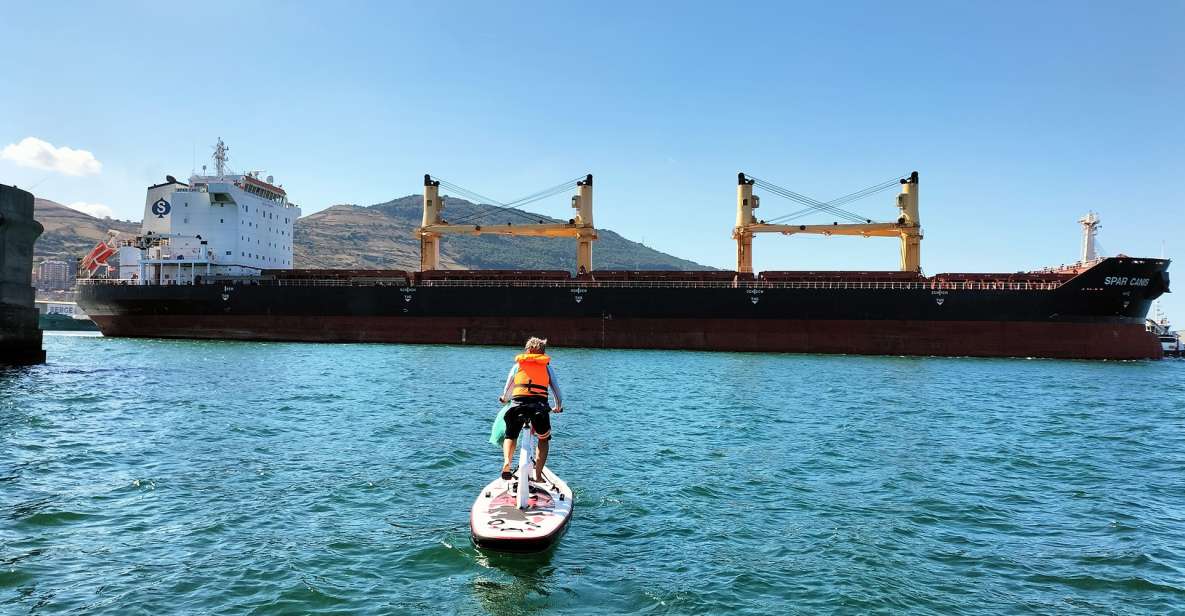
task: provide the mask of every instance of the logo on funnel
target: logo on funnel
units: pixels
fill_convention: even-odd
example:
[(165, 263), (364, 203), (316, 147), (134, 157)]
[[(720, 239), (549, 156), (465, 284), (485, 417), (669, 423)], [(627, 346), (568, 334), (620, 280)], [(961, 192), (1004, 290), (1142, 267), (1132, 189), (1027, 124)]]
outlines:
[(171, 204), (162, 198), (152, 204), (151, 211), (158, 218), (162, 218), (171, 212)]

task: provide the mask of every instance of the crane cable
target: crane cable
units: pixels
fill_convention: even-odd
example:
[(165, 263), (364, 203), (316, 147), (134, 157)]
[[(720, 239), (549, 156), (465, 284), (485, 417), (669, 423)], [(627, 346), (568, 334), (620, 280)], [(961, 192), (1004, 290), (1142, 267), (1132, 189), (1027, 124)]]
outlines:
[(580, 180), (584, 179), (585, 176), (580, 176), (524, 197), (521, 197), (504, 205), (511, 207), (517, 207), (547, 198), (566, 191), (575, 187)]
[[(899, 184), (901, 177), (895, 177), (883, 182), (828, 201), (825, 205), (835, 207), (856, 201), (884, 191)], [(791, 213), (769, 219), (765, 223), (770, 224), (786, 221), (801, 217), (819, 210), (815, 205)]]
[(515, 214), (533, 223), (537, 222), (542, 223), (538, 215), (533, 215), (520, 209), (522, 206), (551, 197), (566, 191), (576, 186), (577, 182), (586, 176), (582, 176), (513, 200), (507, 203), (503, 203), (439, 178), (440, 185), (453, 193), (471, 200), (479, 209), (452, 222), (451, 225), (473, 220), (492, 213), (501, 212)]
[(756, 186), (774, 194), (805, 205), (812, 209), (829, 213), (853, 223), (863, 223), (871, 220), (857, 214), (830, 205), (761, 179), (749, 175)]
[(507, 208), (495, 200), (440, 178), (434, 178), (439, 182), (441, 187), (445, 189), (451, 194), (460, 196), (472, 202), (479, 209), (476, 213), (463, 217), (462, 220), (471, 218), (489, 213), (489, 209), (492, 208), (516, 214), (526, 218), (529, 216), (525, 213), (520, 211)]

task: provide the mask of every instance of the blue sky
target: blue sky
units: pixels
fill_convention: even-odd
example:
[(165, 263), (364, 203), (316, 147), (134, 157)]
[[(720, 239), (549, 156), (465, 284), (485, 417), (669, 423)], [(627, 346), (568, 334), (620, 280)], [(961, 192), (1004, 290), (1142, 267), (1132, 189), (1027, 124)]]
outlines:
[[(1108, 253), (1185, 255), (1185, 2), (1105, 3), (788, 4), (542, 3), (205, 3), (167, 7), (162, 3), (23, 3), (7, 5), (0, 27), (0, 148), (31, 138), (92, 153), (99, 166), (63, 168), (81, 175), (22, 166), (12, 157), (0, 160), (0, 178), (57, 201), (107, 207), (121, 218), (139, 218), (145, 186), (204, 164), (218, 136), (230, 144), (232, 167), (272, 172), (308, 214), (337, 203), (372, 204), (418, 191), (425, 171), (504, 201), (589, 171), (596, 175), (596, 223), (662, 250), (718, 267), (734, 266), (735, 173), (741, 170), (825, 200), (914, 169), (921, 171), (924, 271), (1014, 271), (1070, 262), (1078, 256), (1078, 218), (1092, 208), (1102, 216), (1101, 244)], [(895, 240), (764, 236), (755, 240), (758, 269), (893, 269), (898, 262)], [(881, 221), (895, 216), (891, 192), (848, 208)], [(1164, 301), (1168, 314), (1185, 323), (1185, 292)], [(796, 209), (770, 195), (763, 200), (763, 218)], [(536, 205), (546, 214), (567, 216), (567, 196)]]

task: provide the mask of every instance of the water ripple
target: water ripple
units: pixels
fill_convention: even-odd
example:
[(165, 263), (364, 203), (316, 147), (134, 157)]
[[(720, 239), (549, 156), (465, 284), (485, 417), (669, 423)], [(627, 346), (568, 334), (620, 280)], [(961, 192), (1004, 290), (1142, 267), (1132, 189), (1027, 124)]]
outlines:
[(264, 344), (47, 336), (49, 365), (0, 371), (0, 613), (388, 614), (691, 613), (1173, 613), (1185, 606), (1185, 417), (1184, 362), (1080, 362), (554, 350), (569, 399), (556, 427), (552, 464), (576, 490), (576, 514), (559, 547), (539, 555), (499, 555), (474, 550), (468, 538), (468, 506), (500, 464), (500, 453), (485, 441), (511, 351), (490, 347)]

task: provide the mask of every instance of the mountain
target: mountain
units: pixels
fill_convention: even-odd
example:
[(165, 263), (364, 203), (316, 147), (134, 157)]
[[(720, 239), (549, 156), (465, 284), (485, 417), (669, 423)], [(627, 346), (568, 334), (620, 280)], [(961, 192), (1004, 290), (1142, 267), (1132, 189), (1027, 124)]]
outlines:
[[(419, 269), (419, 240), (412, 235), (422, 218), (422, 196), (413, 195), (371, 206), (337, 205), (297, 220), (294, 232), (294, 265), (299, 268), (351, 269), (369, 268), (415, 270)], [(447, 236), (442, 243), (441, 266), (446, 269), (575, 269), (576, 244), (575, 239), (489, 236)], [(140, 223), (96, 218), (45, 199), (35, 199), (35, 217), (47, 229), (35, 245), (35, 260), (79, 258), (84, 255), (112, 228), (130, 236), (139, 233)], [(701, 270), (711, 268), (666, 254), (626, 239), (613, 231), (598, 229), (599, 238), (593, 245), (593, 262), (596, 269)], [(555, 219), (527, 212), (508, 213), (455, 198), (446, 201), (445, 220), (459, 220), (474, 216), (473, 223), (485, 225), (528, 222), (524, 217), (547, 222), (560, 222)]]
[[(383, 268), (413, 270), (419, 269), (419, 242), (413, 233), (422, 221), (422, 196), (411, 195), (372, 206), (338, 205), (299, 219), (294, 232), (294, 262), (300, 268)], [(442, 239), (441, 264), (444, 269), (576, 269), (576, 240), (569, 238), (540, 238), (528, 237), (451, 235)], [(598, 229), (599, 239), (593, 243), (593, 262), (596, 269), (702, 270), (711, 268), (652, 249), (609, 230)], [(484, 225), (532, 222), (567, 222), (528, 212), (506, 212), (450, 196), (445, 203), (444, 220), (459, 221)]]
[(36, 198), (34, 202), (34, 218), (44, 226), (45, 230), (35, 243), (35, 262), (47, 260), (70, 260), (82, 257), (88, 252), (101, 240), (106, 238), (108, 229), (118, 230), (122, 235), (133, 235), (140, 232), (140, 223), (106, 218), (100, 219), (46, 199)]

